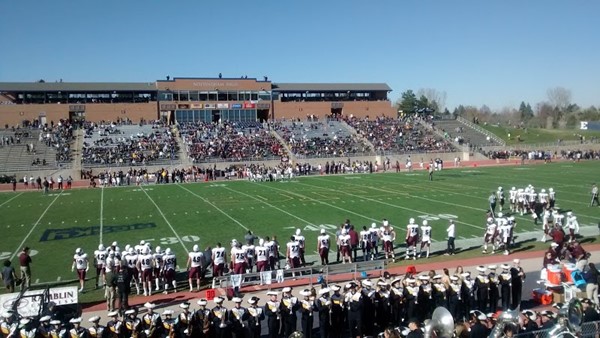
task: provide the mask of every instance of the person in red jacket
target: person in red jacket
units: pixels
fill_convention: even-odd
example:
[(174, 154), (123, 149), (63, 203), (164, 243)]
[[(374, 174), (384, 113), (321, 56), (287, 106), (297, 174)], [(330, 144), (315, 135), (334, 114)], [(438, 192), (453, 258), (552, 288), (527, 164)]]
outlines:
[(350, 242), (353, 253), (353, 261), (355, 261), (356, 263), (357, 257), (357, 252), (359, 241), (359, 236), (357, 232), (354, 228), (354, 225), (351, 225), (350, 228), (349, 232), (350, 238)]

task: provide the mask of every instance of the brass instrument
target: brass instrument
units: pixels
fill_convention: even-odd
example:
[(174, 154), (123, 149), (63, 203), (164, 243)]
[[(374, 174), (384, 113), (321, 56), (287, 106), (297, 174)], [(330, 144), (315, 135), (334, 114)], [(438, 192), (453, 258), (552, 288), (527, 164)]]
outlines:
[(188, 337), (192, 337), (193, 333), (194, 323), (194, 312), (190, 312), (187, 316), (188, 321), (186, 330), (184, 331)]
[(243, 312), (243, 308), (239, 308), (239, 309), (234, 307), (230, 310), (236, 319), (236, 320), (240, 322), (242, 328), (245, 327), (245, 326), (242, 320)]
[(503, 336), (505, 327), (508, 325), (512, 325), (516, 328), (519, 322), (519, 312), (518, 308), (510, 311), (505, 311), (500, 314), (497, 320), (496, 324), (488, 337), (489, 338), (499, 338)]
[(435, 337), (442, 338), (450, 338), (454, 336), (454, 320), (450, 312), (446, 308), (442, 307), (437, 307), (434, 311), (431, 319), (425, 327), (424, 338), (431, 338), (434, 331), (435, 333)]
[(228, 309), (227, 311), (227, 309), (223, 307), (219, 307), (219, 309), (215, 311), (215, 314), (220, 320), (219, 328), (223, 328), (227, 327), (226, 318)]
[(255, 318), (255, 326), (259, 326), (260, 324), (260, 320), (259, 315), (260, 317), (260, 312), (258, 308), (251, 307), (247, 309), (250, 315), (251, 316)]
[[(145, 333), (147, 337), (152, 337), (156, 329), (156, 321), (154, 316), (155, 314), (152, 316), (151, 317), (148, 313), (147, 317), (148, 315), (146, 322), (147, 324), (151, 324), (149, 328)], [(149, 323), (148, 323), (148, 319), (151, 322)]]
[(549, 336), (555, 338), (576, 338), (581, 332), (581, 325), (583, 317), (583, 311), (581, 303), (578, 298), (573, 298), (559, 310), (557, 323), (549, 333)]

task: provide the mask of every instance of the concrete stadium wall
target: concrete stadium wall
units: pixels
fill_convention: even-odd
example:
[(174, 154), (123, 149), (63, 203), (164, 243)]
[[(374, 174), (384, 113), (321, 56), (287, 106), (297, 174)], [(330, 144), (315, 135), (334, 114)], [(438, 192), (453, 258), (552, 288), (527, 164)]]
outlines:
[[(126, 117), (137, 123), (142, 118), (149, 120), (157, 119), (158, 117), (156, 101), (148, 103), (133, 103), (103, 104), (99, 103), (85, 105), (86, 113), (86, 120), (96, 122), (103, 120), (109, 120), (113, 121), (120, 117), (122, 119)], [(61, 119), (69, 119), (69, 104), (23, 104), (21, 105), (0, 105), (0, 126), (7, 124), (10, 126), (20, 125), (23, 120), (31, 120), (38, 119), (41, 114), (45, 113), (47, 124), (51, 121), (57, 122)]]
[[(331, 106), (332, 102), (286, 102), (274, 101), (274, 114), (276, 119), (287, 118), (300, 118), (304, 119), (308, 115), (317, 115), (320, 119), (331, 114)], [(368, 116), (372, 117), (384, 115), (394, 117), (398, 114), (390, 101), (352, 101), (350, 102), (343, 102), (343, 107), (342, 111), (343, 115), (348, 116), (352, 115), (356, 117), (364, 117)]]

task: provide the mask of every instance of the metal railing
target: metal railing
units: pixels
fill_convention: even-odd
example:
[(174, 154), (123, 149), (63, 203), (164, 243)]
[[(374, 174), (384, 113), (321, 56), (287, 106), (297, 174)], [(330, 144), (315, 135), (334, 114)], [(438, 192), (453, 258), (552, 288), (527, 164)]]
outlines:
[(493, 133), (459, 116), (457, 116), (456, 120), (464, 124), (470, 128), (475, 130), (489, 137), (497, 143), (502, 146), (506, 146), (506, 142)]

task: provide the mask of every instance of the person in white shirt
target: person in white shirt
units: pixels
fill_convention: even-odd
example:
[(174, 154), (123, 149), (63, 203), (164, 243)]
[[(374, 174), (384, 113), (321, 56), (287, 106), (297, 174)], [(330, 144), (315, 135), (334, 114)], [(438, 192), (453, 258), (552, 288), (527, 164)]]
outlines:
[(346, 264), (346, 260), (350, 263), (352, 263), (351, 252), (351, 239), (347, 229), (342, 229), (341, 235), (339, 237), (339, 243), (341, 252), (342, 260), (342, 264)]
[(447, 234), (447, 251), (445, 255), (454, 255), (455, 253), (455, 224), (453, 220), (450, 220), (447, 229), (446, 228)]
[(213, 277), (223, 276), (226, 264), (227, 264), (226, 259), (226, 251), (224, 247), (223, 248), (220, 242), (212, 250), (213, 273)]
[(325, 229), (321, 229), (320, 234), (317, 239), (317, 250), (321, 259), (321, 264), (324, 265), (328, 265), (329, 263), (328, 257), (330, 244), (330, 236), (326, 233)]
[(296, 242), (298, 242), (300, 253), (299, 252), (300, 257), (300, 261), (303, 267), (306, 264), (304, 255), (305, 253), (305, 238), (301, 233), (301, 229), (296, 229), (296, 232), (294, 236), (293, 236)]
[(240, 242), (234, 241), (231, 251), (231, 262), (233, 266), (233, 274), (241, 274), (245, 273), (246, 269), (246, 251), (242, 249)]
[(149, 247), (145, 246), (142, 250), (142, 253), (138, 257), (137, 267), (140, 272), (143, 291), (143, 296), (150, 296), (152, 289), (152, 280), (153, 264), (154, 258), (151, 252)]
[(87, 254), (85, 254), (81, 248), (77, 248), (73, 260), (72, 267), (72, 271), (77, 269), (78, 278), (80, 283), (80, 287), (79, 292), (83, 292), (85, 284), (86, 273), (89, 269), (89, 263), (88, 259)]
[(293, 269), (300, 267), (300, 250), (299, 243), (295, 240), (295, 236), (291, 236), (289, 241), (286, 245), (287, 249), (286, 256), (288, 260), (289, 267)]
[(413, 259), (416, 260), (417, 253), (416, 246), (418, 239), (418, 232), (419, 226), (415, 222), (414, 218), (410, 218), (407, 226), (406, 241), (407, 246), (406, 255), (406, 259), (410, 258), (411, 252), (413, 255)]
[(204, 264), (204, 257), (203, 253), (199, 250), (199, 246), (197, 244), (193, 246), (193, 250), (188, 255), (187, 267), (189, 272), (188, 275), (188, 279), (190, 291), (191, 293), (193, 290), (193, 279), (196, 279), (197, 286), (197, 290), (200, 291), (201, 279), (201, 271)]

